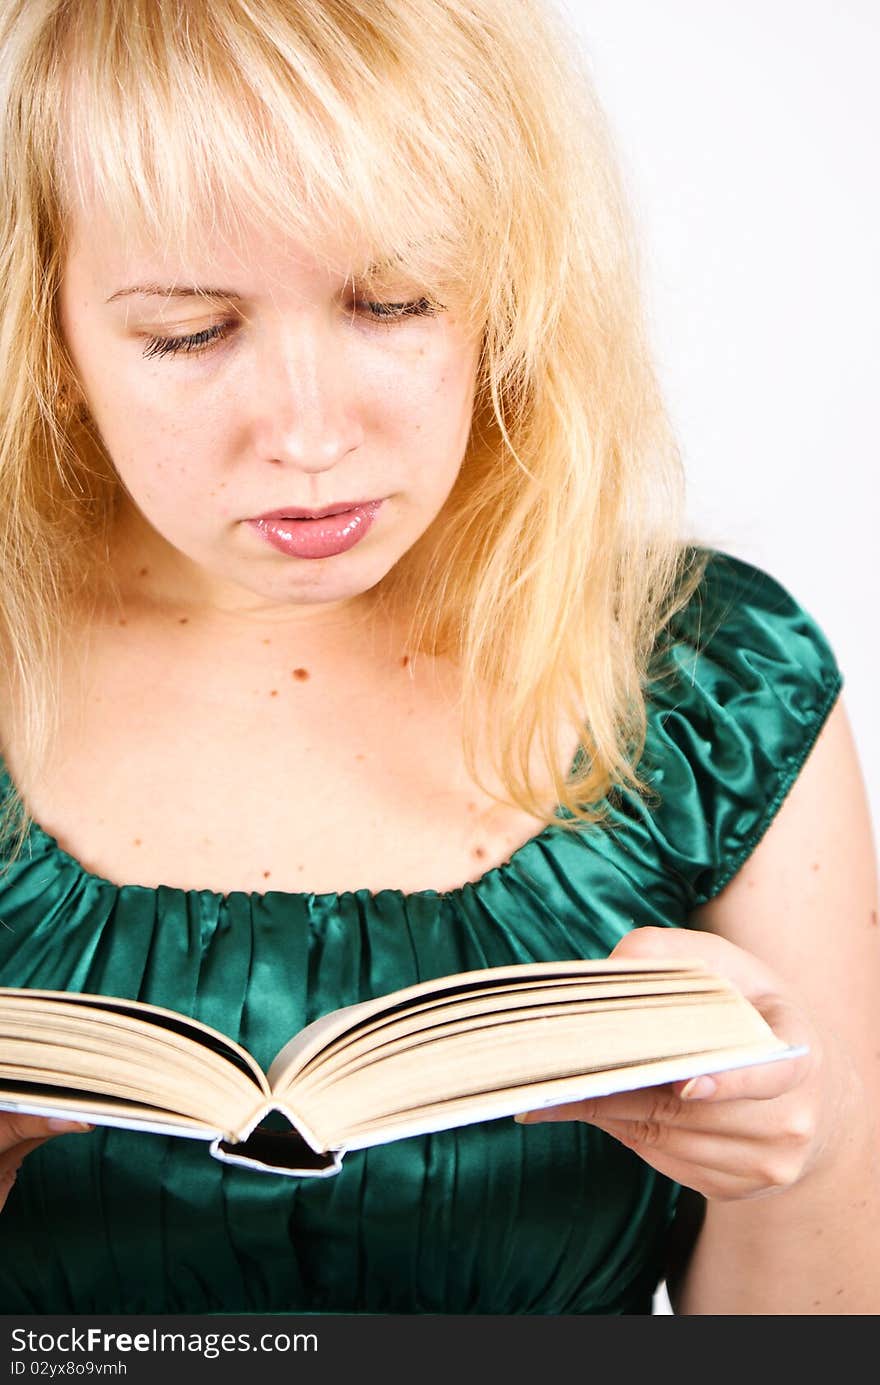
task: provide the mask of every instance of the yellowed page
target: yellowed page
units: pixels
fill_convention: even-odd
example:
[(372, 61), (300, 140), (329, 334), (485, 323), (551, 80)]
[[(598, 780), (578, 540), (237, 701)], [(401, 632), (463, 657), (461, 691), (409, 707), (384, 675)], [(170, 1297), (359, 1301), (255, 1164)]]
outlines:
[(265, 1075), (248, 1051), (217, 1030), (177, 1011), (128, 998), (76, 992), (0, 987), (0, 1017), (26, 1012), (34, 1015), (56, 1013), (60, 1016), (79, 1015), (98, 1025), (118, 1031), (142, 1033), (150, 1042), (170, 1045), (178, 1051), (193, 1046), (206, 1055), (213, 1054), (221, 1056), (235, 1067), (245, 1070), (267, 1095), (269, 1090)]
[[(552, 1020), (564, 1013), (584, 1013), (632, 999), (631, 987), (624, 983), (570, 981), (565, 985), (540, 985), (498, 997), (492, 992), (469, 996), (464, 1002), (453, 997), (447, 1004), (437, 1003), (428, 1010), (380, 1020), (341, 1038), (313, 1058), (305, 1069), (298, 1072), (295, 1084), (296, 1095), (325, 1086), (350, 1071), (418, 1044), (441, 1042), (450, 1035), (493, 1025)], [(714, 979), (651, 979), (639, 983), (638, 1004), (647, 1004), (664, 995), (678, 995), (692, 1003), (726, 994)]]
[(789, 1047), (777, 1040), (778, 1047), (762, 1044), (743, 1045), (709, 1053), (693, 1053), (662, 1060), (651, 1060), (631, 1066), (507, 1088), (501, 1091), (473, 1095), (421, 1107), (379, 1120), (365, 1121), (359, 1126), (346, 1128), (343, 1139), (329, 1145), (344, 1152), (386, 1143), (399, 1139), (508, 1116), (521, 1112), (689, 1078), (799, 1056), (808, 1051), (802, 1047)]
[(545, 1019), (513, 1021), (451, 1034), (440, 1043), (409, 1046), (372, 1064), (362, 1064), (324, 1087), (296, 1092), (296, 1108), (325, 1144), (348, 1144), (351, 1131), (366, 1123), (454, 1098), (483, 1097), (495, 1090), (588, 1074), (592, 1071), (715, 1050), (762, 1044), (765, 1053), (778, 1051), (780, 1044), (756, 1010), (735, 993), (721, 996), (717, 1002), (691, 1003), (676, 997), (657, 997), (650, 1006), (639, 1000), (616, 1002), (613, 1007)]
[(681, 973), (694, 976), (704, 974), (690, 962), (678, 958), (656, 963), (639, 961), (637, 968), (631, 963), (606, 959), (575, 960), (561, 962), (517, 964), (461, 973), (430, 980), (369, 1001), (337, 1010), (316, 1020), (288, 1042), (275, 1058), (268, 1071), (269, 1086), (276, 1092), (293, 1086), (298, 1073), (304, 1069), (314, 1056), (348, 1031), (404, 1005), (416, 1016), (420, 1005), (452, 992), (508, 982), (514, 995), (529, 978), (545, 981), (553, 978), (578, 977), (585, 980), (617, 975), (635, 975), (633, 984), (638, 984), (637, 978), (654, 972)]

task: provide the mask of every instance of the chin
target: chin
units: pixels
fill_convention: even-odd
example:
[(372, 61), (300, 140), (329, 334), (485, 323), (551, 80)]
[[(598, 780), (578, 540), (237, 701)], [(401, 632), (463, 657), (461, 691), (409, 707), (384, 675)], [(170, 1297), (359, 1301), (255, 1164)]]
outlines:
[(309, 560), (307, 571), (305, 560), (297, 565), (297, 571), (289, 577), (287, 582), (276, 585), (271, 593), (263, 593), (282, 602), (302, 605), (317, 605), (354, 601), (376, 588), (395, 564), (389, 563), (370, 565), (369, 570), (343, 572), (341, 567), (334, 571), (335, 559)]

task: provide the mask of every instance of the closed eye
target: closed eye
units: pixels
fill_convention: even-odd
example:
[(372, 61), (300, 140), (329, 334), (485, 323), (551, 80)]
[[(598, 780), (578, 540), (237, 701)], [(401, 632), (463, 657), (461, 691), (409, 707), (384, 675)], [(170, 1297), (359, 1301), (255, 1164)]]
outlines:
[[(236, 321), (227, 321), (191, 334), (172, 337), (155, 336), (148, 338), (143, 351), (144, 358), (152, 358), (183, 352), (187, 354), (201, 354), (211, 349), (213, 344), (225, 339), (236, 325)], [(383, 327), (394, 324), (406, 318), (433, 316), (438, 311), (426, 297), (417, 300), (400, 303), (387, 303), (366, 300), (359, 305), (361, 309), (372, 322)]]

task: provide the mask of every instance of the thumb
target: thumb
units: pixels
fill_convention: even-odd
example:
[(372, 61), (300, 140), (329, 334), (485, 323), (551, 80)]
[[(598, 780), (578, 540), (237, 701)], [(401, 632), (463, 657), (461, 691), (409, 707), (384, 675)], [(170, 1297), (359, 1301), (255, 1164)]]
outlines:
[(645, 926), (635, 928), (621, 938), (611, 953), (609, 958), (635, 963), (641, 960), (653, 960), (702, 966), (731, 982), (748, 998), (778, 993), (780, 989), (779, 979), (762, 961), (722, 937), (699, 930)]

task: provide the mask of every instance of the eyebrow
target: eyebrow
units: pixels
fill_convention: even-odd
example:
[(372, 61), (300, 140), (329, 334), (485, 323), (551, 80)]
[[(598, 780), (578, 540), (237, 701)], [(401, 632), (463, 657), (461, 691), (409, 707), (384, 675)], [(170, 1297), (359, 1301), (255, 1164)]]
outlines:
[(177, 298), (187, 298), (191, 297), (223, 299), (241, 301), (243, 296), (236, 291), (222, 288), (200, 288), (149, 284), (126, 287), (115, 292), (105, 301), (109, 303), (127, 296), (157, 296)]
[[(192, 297), (222, 299), (239, 302), (244, 301), (244, 296), (234, 290), (222, 288), (202, 288), (186, 286), (168, 286), (153, 284), (147, 284), (123, 288), (113, 293), (105, 302), (109, 303), (128, 296), (156, 296), (172, 298), (187, 298)], [(394, 267), (393, 259), (372, 262), (364, 272), (364, 278), (368, 279), (372, 276), (381, 274)]]

